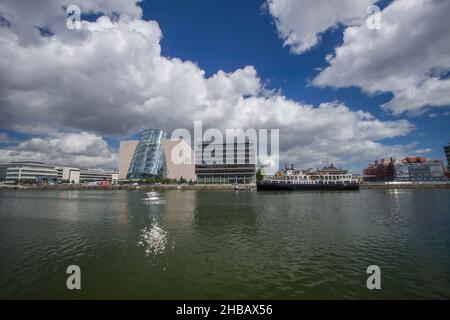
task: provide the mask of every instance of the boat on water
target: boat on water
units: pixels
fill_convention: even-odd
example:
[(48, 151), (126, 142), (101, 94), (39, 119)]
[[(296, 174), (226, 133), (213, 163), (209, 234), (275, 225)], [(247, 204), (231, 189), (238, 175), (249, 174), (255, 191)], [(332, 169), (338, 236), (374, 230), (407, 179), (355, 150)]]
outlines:
[(344, 169), (334, 167), (332, 163), (330, 166), (315, 170), (295, 170), (292, 166), (289, 170), (286, 166), (283, 171), (278, 172), (275, 176), (268, 176), (257, 183), (257, 191), (284, 190), (359, 190), (359, 181), (353, 178), (352, 174)]

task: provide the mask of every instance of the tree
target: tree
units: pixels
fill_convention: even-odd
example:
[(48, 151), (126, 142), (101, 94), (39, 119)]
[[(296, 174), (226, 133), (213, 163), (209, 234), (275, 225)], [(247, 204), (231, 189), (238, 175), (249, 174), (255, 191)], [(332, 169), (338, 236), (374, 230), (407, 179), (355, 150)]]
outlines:
[(262, 181), (264, 177), (264, 173), (262, 169), (263, 168), (258, 168), (257, 172), (256, 173), (256, 180), (257, 182)]

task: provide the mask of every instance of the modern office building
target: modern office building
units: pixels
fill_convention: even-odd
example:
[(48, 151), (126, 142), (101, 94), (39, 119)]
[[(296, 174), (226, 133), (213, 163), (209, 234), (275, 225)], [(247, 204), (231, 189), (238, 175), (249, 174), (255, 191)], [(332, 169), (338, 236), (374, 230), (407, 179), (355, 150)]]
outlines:
[(58, 182), (67, 183), (79, 183), (80, 181), (80, 169), (78, 168), (72, 167), (68, 167), (58, 166), (60, 167), (56, 167), (58, 174)]
[(119, 158), (119, 179), (126, 179), (167, 178), (173, 180), (185, 179), (187, 181), (195, 181), (199, 183), (248, 183), (255, 182), (256, 168), (256, 148), (254, 142), (250, 141), (219, 144), (208, 142), (203, 142), (197, 145), (194, 152), (189, 144), (182, 140), (170, 140), (162, 130), (154, 129), (147, 129), (142, 132), (139, 141), (124, 141), (120, 143)]
[(96, 169), (80, 169), (75, 167), (61, 166), (57, 166), (41, 162), (25, 161), (18, 161), (1, 165), (2, 168), (6, 168), (6, 173), (5, 178), (6, 182), (14, 183), (23, 182), (50, 183), (71, 183), (94, 182), (99, 182), (106, 181), (112, 183), (118, 182), (118, 172), (108, 172)]
[(119, 151), (118, 174), (119, 179), (126, 179), (131, 162), (132, 159), (137, 146), (138, 142), (137, 140), (131, 140), (127, 141), (121, 141), (120, 144)]
[(162, 144), (162, 140), (166, 139), (167, 135), (164, 131), (156, 129), (147, 129), (142, 132), (139, 139), (129, 166), (127, 177), (133, 179), (158, 178), (163, 178), (165, 171), (165, 164), (164, 153)]
[(164, 152), (165, 166), (165, 175), (168, 179), (177, 180), (184, 179), (187, 181), (196, 181), (195, 166), (195, 159), (193, 150), (189, 144), (182, 140), (169, 140), (167, 139), (162, 141), (163, 148)]
[(58, 179), (58, 172), (54, 166), (50, 165), (40, 162), (26, 161), (22, 162), (18, 161), (16, 162), (11, 162), (10, 166), (8, 166), (6, 173), (6, 182), (45, 182), (56, 183)]
[(403, 182), (427, 182), (446, 181), (447, 179), (444, 172), (444, 166), (442, 160), (427, 160), (426, 158), (418, 157), (406, 157), (406, 158), (396, 162), (394, 168), (395, 166), (395, 174), (394, 181)]
[(236, 142), (232, 143), (215, 144), (212, 142), (203, 142), (197, 145), (195, 152), (196, 163), (195, 168), (198, 183), (250, 183), (255, 182), (256, 168), (256, 151), (254, 143), (248, 140), (244, 143), (240, 143)]
[(450, 170), (450, 143), (448, 143), (445, 147), (444, 145), (445, 156), (446, 154), (447, 166), (448, 170)]
[(94, 182), (99, 182), (104, 181), (108, 182), (115, 183), (118, 181), (118, 173), (116, 172), (108, 172), (96, 169), (80, 169), (79, 176), (79, 182), (83, 183)]
[(129, 141), (122, 141), (120, 144), (119, 157), (119, 168), (118, 175), (119, 179), (135, 179), (158, 178), (165, 178), (173, 180), (179, 180), (182, 178), (188, 181), (196, 181), (195, 173), (194, 154), (190, 145), (182, 140), (175, 140), (167, 139), (167, 134), (161, 130), (155, 129), (147, 129), (142, 132), (138, 141), (131, 140)]

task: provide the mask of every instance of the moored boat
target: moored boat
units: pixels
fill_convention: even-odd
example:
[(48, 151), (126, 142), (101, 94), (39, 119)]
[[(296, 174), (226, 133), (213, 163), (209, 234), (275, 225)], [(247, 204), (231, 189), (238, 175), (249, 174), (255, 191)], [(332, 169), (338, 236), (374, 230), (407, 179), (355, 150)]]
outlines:
[(352, 174), (345, 169), (337, 168), (332, 165), (315, 171), (309, 170), (295, 170), (292, 166), (290, 170), (286, 168), (274, 176), (266, 177), (261, 181), (257, 182), (257, 191), (284, 190), (359, 190), (359, 181), (353, 178)]

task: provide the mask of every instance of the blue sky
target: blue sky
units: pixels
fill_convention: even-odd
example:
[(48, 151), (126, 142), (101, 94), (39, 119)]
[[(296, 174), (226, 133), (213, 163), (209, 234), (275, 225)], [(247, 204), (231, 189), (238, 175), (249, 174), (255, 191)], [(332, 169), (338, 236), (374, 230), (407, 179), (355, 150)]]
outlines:
[[(364, 93), (358, 88), (318, 88), (310, 85), (310, 81), (318, 74), (317, 68), (327, 67), (325, 56), (333, 52), (336, 46), (342, 44), (343, 26), (328, 30), (322, 37), (322, 42), (311, 50), (301, 55), (292, 54), (289, 47), (283, 46), (283, 40), (279, 38), (273, 18), (264, 6), (265, 1), (261, 0), (242, 1), (238, 0), (220, 1), (199, 0), (195, 1), (173, 0), (147, 0), (141, 4), (145, 19), (157, 20), (163, 32), (162, 51), (164, 55), (194, 61), (210, 75), (222, 70), (229, 72), (247, 65), (254, 65), (269, 89), (281, 90), (282, 94), (290, 99), (316, 105), (334, 100), (341, 101), (354, 110), (362, 109), (383, 120), (395, 120), (403, 117), (390, 115), (381, 109), (380, 105), (391, 99), (392, 93), (382, 93), (372, 96)], [(445, 159), (443, 146), (450, 141), (450, 116), (443, 116), (444, 110), (432, 109), (423, 115), (406, 117), (417, 127), (411, 135), (404, 137), (396, 137), (384, 140), (385, 144), (411, 143), (417, 141), (417, 149), (434, 149), (426, 155), (427, 157)], [(438, 117), (430, 118), (429, 115), (438, 113)], [(378, 3), (385, 6), (387, 3)]]

